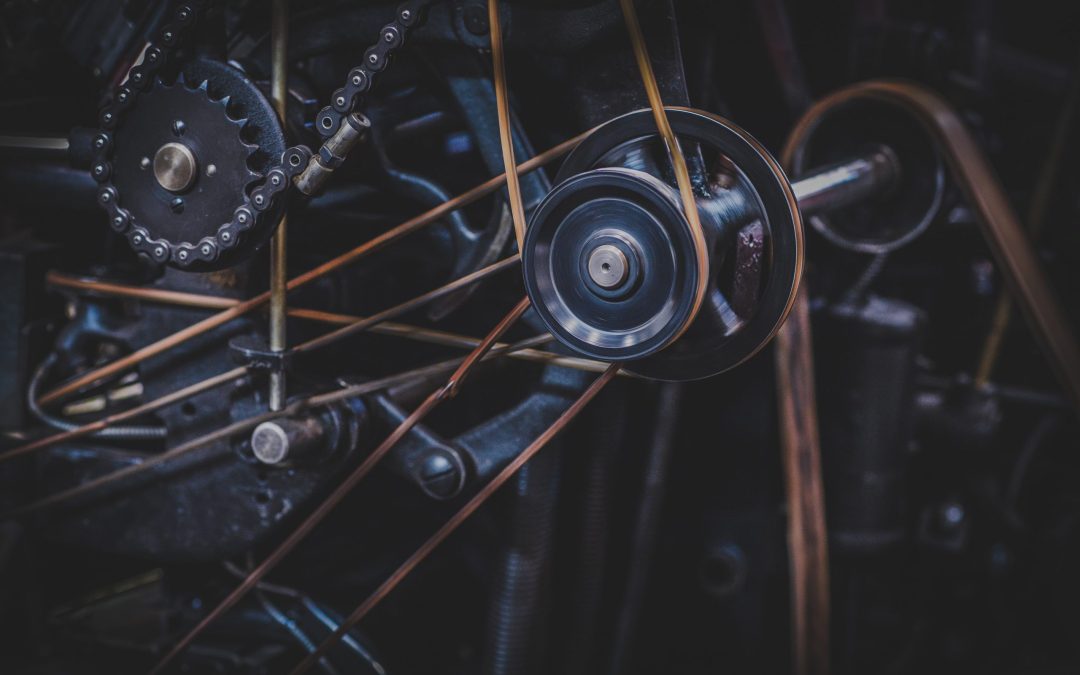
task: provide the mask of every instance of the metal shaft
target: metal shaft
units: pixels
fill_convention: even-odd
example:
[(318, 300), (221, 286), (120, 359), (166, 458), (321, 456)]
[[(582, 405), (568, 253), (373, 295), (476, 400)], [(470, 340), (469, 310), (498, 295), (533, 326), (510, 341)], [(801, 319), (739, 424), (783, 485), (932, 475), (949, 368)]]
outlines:
[(808, 175), (793, 182), (791, 186), (803, 215), (812, 215), (845, 207), (880, 195), (888, 191), (899, 178), (901, 169), (894, 153), (886, 147), (882, 146), (874, 151), (851, 159), (845, 162), (821, 168)]
[[(271, 241), (270, 293), (269, 312), (269, 346), (272, 351), (284, 351), (287, 347), (286, 324), (287, 306), (287, 219), (284, 214)], [(286, 123), (287, 91), (287, 65), (286, 61), (288, 30), (288, 0), (272, 0), (271, 32), (271, 98), (284, 130)], [(286, 397), (286, 373), (282, 370), (275, 370), (270, 372), (269, 407), (275, 411), (283, 409)]]

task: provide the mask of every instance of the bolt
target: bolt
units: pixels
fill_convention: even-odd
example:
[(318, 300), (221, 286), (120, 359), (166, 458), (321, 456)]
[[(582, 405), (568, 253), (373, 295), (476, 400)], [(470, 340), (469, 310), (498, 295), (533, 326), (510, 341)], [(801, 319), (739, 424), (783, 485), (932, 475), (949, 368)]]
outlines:
[(151, 165), (151, 161), (149, 157), (143, 157), (140, 161), (140, 168), (144, 170), (149, 169)]
[(617, 288), (624, 283), (629, 274), (629, 263), (624, 253), (616, 246), (609, 244), (604, 244), (595, 248), (591, 253), (588, 260), (587, 266), (590, 277), (595, 283), (606, 290)]
[(172, 124), (172, 130), (174, 134), (178, 137), (183, 135), (186, 131), (186, 127), (185, 123), (181, 120), (175, 120)]
[(206, 176), (210, 177), (214, 176), (217, 172), (217, 168), (215, 164), (209, 164), (206, 169)]
[(273, 465), (318, 449), (324, 439), (324, 427), (317, 418), (282, 418), (262, 423), (256, 427), (252, 434), (251, 441), (252, 452), (260, 462)]
[(442, 452), (431, 452), (423, 461), (419, 469), (418, 476), (425, 492), (437, 498), (444, 499), (452, 498), (460, 491), (462, 478), (457, 466)]
[(174, 214), (180, 215), (184, 210), (185, 204), (184, 200), (180, 197), (175, 197), (170, 203), (170, 207)]

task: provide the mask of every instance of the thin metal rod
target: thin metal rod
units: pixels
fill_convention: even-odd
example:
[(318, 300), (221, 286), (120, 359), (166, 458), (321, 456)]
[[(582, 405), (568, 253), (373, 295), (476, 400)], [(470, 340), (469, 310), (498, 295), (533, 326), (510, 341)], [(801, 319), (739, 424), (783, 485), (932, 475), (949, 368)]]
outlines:
[(479, 491), (415, 552), (385, 581), (353, 611), (345, 621), (292, 671), (290, 675), (297, 675), (305, 672), (354, 626), (360, 621), (425, 559), (539, 451), (568, 425), (614, 377), (621, 367), (620, 363), (613, 363), (591, 384), (589, 388), (538, 437)]
[[(106, 365), (83, 374), (48, 392), (39, 399), (40, 405), (47, 405), (86, 387), (123, 372), (142, 362), (250, 312), (267, 302), (271, 294), (267, 292), (244, 301)], [(505, 174), (501, 174), (429, 210), (410, 219), (343, 254), (293, 278), (287, 286), (290, 291), (348, 265), (392, 242), (440, 220), (447, 214), (487, 196), (502, 186), (506, 178)], [(517, 171), (519, 175), (536, 169), (564, 155), (592, 131), (574, 137), (518, 165)]]
[(128, 410), (116, 413), (79, 427), (39, 439), (0, 455), (0, 463), (58, 444), (87, 436), (109, 427), (144, 415), (217, 387), (247, 376), (247, 368), (238, 367), (180, 389)]
[(473, 272), (429, 292), (367, 317), (308, 341), (296, 348), (296, 352), (306, 352), (314, 350), (369, 328), (389, 318), (399, 316), (463, 288), (474, 284), (483, 279), (508, 269), (518, 264), (519, 258), (515, 255)]
[(35, 151), (41, 154), (51, 156), (66, 156), (69, 151), (70, 145), (69, 138), (62, 136), (22, 136), (0, 135), (0, 150)]
[(161, 659), (151, 671), (151, 675), (162, 673), (169, 663), (181, 653), (214, 621), (235, 605), (309, 534), (407, 433), (441, 402), (453, 394), (470, 371), (490, 351), (497, 341), (513, 324), (529, 306), (527, 297), (507, 314), (474, 350), (464, 359), (445, 384), (430, 394), (356, 469), (257, 566), (251, 571), (245, 579), (216, 606)]
[[(164, 290), (96, 281), (92, 279), (72, 277), (53, 271), (46, 274), (46, 281), (50, 286), (83, 291), (88, 293), (136, 299), (198, 308), (223, 309), (231, 307), (240, 302), (234, 299), (217, 296)], [(479, 344), (479, 338), (435, 329), (387, 321), (366, 327), (369, 332), (406, 338), (433, 344), (470, 349)], [(604, 362), (529, 349), (524, 349), (510, 354), (512, 358), (598, 373), (603, 372), (609, 365)], [(290, 317), (324, 323), (348, 326), (372, 318), (310, 309), (292, 307), (287, 310)], [(620, 369), (619, 377), (638, 377), (629, 371)], [(305, 345), (298, 345), (295, 349), (302, 349)]]
[[(270, 257), (269, 348), (275, 352), (284, 352), (287, 348), (286, 328), (287, 324), (287, 216), (283, 214), (270, 243)], [(271, 99), (283, 128), (286, 128), (287, 88), (288, 0), (272, 0), (271, 25)], [(269, 410), (279, 410), (284, 407), (287, 394), (286, 383), (286, 374), (284, 370), (272, 370), (269, 375)]]
[(494, 76), (494, 84), (499, 126), (499, 132), (507, 184), (509, 203), (519, 251), (523, 250), (526, 222), (523, 203), (519, 181), (515, 171), (516, 161), (514, 152), (507, 79), (498, 4), (498, 0), (488, 0), (489, 24)]
[(678, 140), (669, 122), (649, 56), (633, 0), (619, 0), (637, 64), (657, 128), (664, 143), (674, 170), (685, 214), (689, 223), (695, 250), (698, 273), (698, 283), (695, 291), (694, 302), (690, 316), (682, 328), (680, 334), (688, 328), (704, 301), (710, 279), (708, 248), (698, 212), (688, 168)]

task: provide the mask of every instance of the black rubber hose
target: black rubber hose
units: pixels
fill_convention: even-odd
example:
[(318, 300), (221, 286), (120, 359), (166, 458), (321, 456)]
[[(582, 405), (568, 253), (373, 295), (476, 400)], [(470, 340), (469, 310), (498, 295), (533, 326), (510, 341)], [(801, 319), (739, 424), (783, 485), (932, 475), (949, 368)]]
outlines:
[(491, 593), (483, 668), (485, 675), (525, 675), (543, 670), (541, 663), (543, 652), (538, 647), (541, 642), (547, 617), (547, 582), (551, 566), (552, 536), (559, 485), (560, 459), (559, 446), (546, 448), (520, 470), (511, 486), (513, 493), (505, 495), (511, 501), (508, 536), (497, 567)]

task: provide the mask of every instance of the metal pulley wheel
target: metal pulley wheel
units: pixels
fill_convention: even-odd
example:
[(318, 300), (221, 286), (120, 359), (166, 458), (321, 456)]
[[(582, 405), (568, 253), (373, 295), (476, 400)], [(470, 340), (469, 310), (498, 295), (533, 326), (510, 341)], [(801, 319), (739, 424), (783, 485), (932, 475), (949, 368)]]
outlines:
[[(628, 369), (643, 376), (665, 380), (695, 380), (728, 370), (758, 351), (775, 333), (791, 306), (802, 268), (802, 228), (793, 192), (778, 164), (751, 135), (722, 118), (695, 109), (670, 108), (667, 115), (695, 174), (696, 199), (708, 250), (699, 257), (651, 111), (644, 110), (621, 116), (597, 129), (570, 154), (558, 174), (558, 184), (532, 216), (522, 251), (525, 284), (536, 310), (552, 333), (565, 345), (584, 356), (609, 361), (626, 361)], [(695, 317), (694, 293), (701, 275), (707, 276), (709, 290)]]

